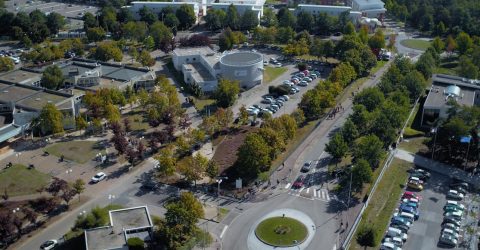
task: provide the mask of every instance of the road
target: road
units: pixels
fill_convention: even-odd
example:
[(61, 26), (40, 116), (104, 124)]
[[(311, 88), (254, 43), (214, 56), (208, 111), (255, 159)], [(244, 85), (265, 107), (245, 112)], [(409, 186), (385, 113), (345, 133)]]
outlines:
[[(306, 160), (316, 160), (322, 163), (328, 162), (329, 155), (324, 152), (325, 146), (328, 142), (331, 135), (341, 127), (346, 120), (349, 114), (352, 113), (352, 99), (347, 99), (341, 104), (345, 110), (339, 113), (332, 119), (322, 121), (315, 129), (285, 161), (285, 166), (279, 166), (277, 171), (271, 176), (270, 182), (275, 184), (277, 179), (286, 180), (272, 189), (270, 188), (260, 196), (264, 195), (266, 200), (258, 203), (242, 213), (228, 226), (222, 240), (225, 247), (224, 249), (248, 249), (246, 244), (238, 244), (247, 240), (246, 236), (254, 223), (272, 209), (289, 208), (293, 208), (301, 211), (310, 216), (317, 226), (320, 226), (313, 240), (306, 249), (325, 249), (335, 249), (339, 242), (347, 232), (347, 230), (339, 230), (342, 222), (352, 225), (355, 217), (355, 213), (346, 213), (347, 217), (335, 218), (336, 213), (341, 211), (343, 201), (339, 202), (334, 200), (316, 199), (312, 199), (312, 195), (317, 188), (308, 189), (308, 195), (302, 195), (302, 192), (307, 192), (307, 189), (303, 189), (300, 193), (292, 192), (289, 188), (299, 173), (301, 167)], [(366, 81), (359, 90), (373, 86), (378, 83), (381, 77), (391, 64), (391, 60), (375, 74), (376, 76)], [(316, 171), (325, 173), (326, 169), (325, 164), (318, 164)]]
[[(153, 161), (149, 159), (137, 166), (129, 173), (122, 178), (111, 180), (107, 179), (107, 180), (97, 184), (98, 186), (94, 194), (85, 193), (84, 195), (95, 197), (84, 204), (65, 214), (60, 215), (61, 218), (48, 225), (48, 227), (39, 231), (31, 237), (26, 240), (21, 244), (12, 246), (14, 249), (27, 250), (38, 249), (43, 242), (50, 239), (60, 239), (64, 234), (70, 230), (80, 212), (85, 211), (89, 211), (96, 206), (107, 206), (110, 202), (117, 203), (117, 200), (109, 200), (107, 196), (113, 195), (120, 200), (125, 198), (125, 194), (134, 189), (138, 190), (142, 183), (137, 180), (142, 173), (153, 169)], [(157, 209), (151, 210), (150, 205), (149, 208), (152, 214), (163, 214)]]

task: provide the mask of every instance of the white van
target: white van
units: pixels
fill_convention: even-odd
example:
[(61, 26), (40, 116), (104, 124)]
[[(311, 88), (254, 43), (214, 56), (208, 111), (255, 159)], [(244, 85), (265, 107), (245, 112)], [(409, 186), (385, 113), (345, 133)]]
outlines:
[(387, 231), (387, 235), (393, 237), (397, 237), (401, 238), (404, 242), (406, 241), (408, 237), (407, 234), (403, 233), (402, 232), (401, 230), (396, 228), (390, 227), (389, 227)]

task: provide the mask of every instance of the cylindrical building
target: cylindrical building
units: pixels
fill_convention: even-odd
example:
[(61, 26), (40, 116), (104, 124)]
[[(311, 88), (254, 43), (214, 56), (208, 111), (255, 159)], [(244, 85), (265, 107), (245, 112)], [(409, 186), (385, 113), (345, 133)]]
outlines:
[(246, 89), (252, 88), (256, 85), (261, 84), (263, 79), (263, 55), (259, 53), (251, 52), (233, 52), (235, 53), (226, 54), (220, 58), (220, 62), (221, 76), (227, 79), (240, 81), (240, 87)]

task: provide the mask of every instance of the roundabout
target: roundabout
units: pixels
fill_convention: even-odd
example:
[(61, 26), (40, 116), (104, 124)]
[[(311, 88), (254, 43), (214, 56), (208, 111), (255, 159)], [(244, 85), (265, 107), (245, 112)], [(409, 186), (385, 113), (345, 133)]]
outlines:
[(295, 209), (289, 209), (285, 208), (272, 211), (258, 220), (250, 229), (247, 242), (248, 249), (253, 250), (273, 249), (280, 250), (304, 249), (309, 245), (313, 238), (316, 230), (314, 222), (309, 216), (302, 212)]
[(299, 221), (295, 219), (288, 217), (274, 217), (268, 218), (264, 220), (259, 224), (255, 230), (255, 233), (258, 239), (264, 243), (273, 246), (281, 247), (285, 247), (294, 246), (302, 243), (306, 239), (308, 235), (308, 231), (305, 225)]

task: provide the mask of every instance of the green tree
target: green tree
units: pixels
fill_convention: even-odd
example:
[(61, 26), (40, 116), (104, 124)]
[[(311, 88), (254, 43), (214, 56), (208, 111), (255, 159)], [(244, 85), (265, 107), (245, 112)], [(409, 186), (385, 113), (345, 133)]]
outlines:
[(118, 62), (122, 61), (123, 55), (122, 51), (118, 48), (114, 42), (103, 42), (98, 44), (96, 48), (95, 48), (90, 52), (94, 52), (92, 54), (93, 58), (94, 58), (101, 61), (108, 61), (112, 59)]
[(460, 56), (459, 61), (459, 67), (458, 71), (460, 76), (467, 78), (473, 79), (477, 79), (478, 77), (479, 71), (479, 67), (474, 64), (471, 59), (465, 56)]
[(281, 27), (279, 28), (278, 29), (276, 39), (279, 43), (284, 44), (288, 43), (289, 42), (294, 39), (295, 35), (295, 32), (292, 27)]
[(447, 38), (446, 42), (446, 46), (445, 50), (450, 54), (452, 54), (457, 47), (457, 44), (455, 40), (450, 34)]
[(40, 81), (41, 85), (42, 86), (48, 89), (52, 89), (55, 90), (63, 86), (64, 82), (63, 84), (64, 79), (62, 70), (56, 65), (53, 65), (46, 68), (42, 75), (41, 82)]
[(160, 150), (158, 156), (154, 157), (159, 163), (159, 168), (157, 168), (157, 170), (160, 174), (161, 175), (168, 178), (168, 177), (172, 176), (175, 172), (177, 163), (177, 159), (174, 154), (174, 150), (172, 146), (173, 145), (168, 145)]
[(425, 79), (427, 79), (431, 77), (433, 70), (436, 64), (435, 60), (432, 55), (431, 53), (426, 52), (419, 58), (415, 66), (418, 71), (423, 75)]
[(283, 136), (277, 131), (269, 127), (264, 127), (259, 130), (258, 133), (263, 139), (270, 148), (270, 157), (271, 159), (275, 159), (277, 155), (284, 151), (286, 146), (285, 145), (285, 140)]
[(368, 34), (368, 27), (366, 25), (362, 25), (358, 34), (358, 37), (363, 44), (367, 44), (369, 39)]
[(138, 57), (139, 62), (144, 66), (153, 66), (155, 63), (155, 59), (153, 59), (148, 51), (144, 50), (142, 50)]
[(118, 107), (111, 103), (109, 103), (105, 106), (105, 110), (104, 115), (106, 119), (107, 119), (109, 123), (119, 122), (121, 118), (121, 114), (118, 108)]
[(240, 109), (239, 110), (239, 124), (242, 125), (246, 124), (248, 122), (249, 116), (249, 115), (246, 109), (245, 105), (242, 105)]
[(178, 200), (170, 203), (166, 206), (167, 210), (165, 216), (166, 224), (171, 228), (178, 228), (182, 235), (178, 235), (175, 237), (184, 238), (190, 236), (197, 230), (196, 224), (200, 218), (204, 218), (204, 212), (203, 208), (201, 204), (195, 197), (191, 192), (183, 192)]
[(367, 110), (367, 111), (371, 112), (381, 105), (383, 102), (385, 98), (384, 99), (384, 95), (378, 88), (372, 87), (370, 88), (365, 89), (355, 96), (354, 99), (353, 103), (356, 104), (360, 104), (365, 106)]
[(143, 240), (137, 237), (133, 237), (128, 239), (127, 242), (128, 249), (133, 250), (141, 250), (145, 249), (144, 244), (145, 244)]
[(363, 159), (358, 159), (355, 163), (351, 170), (352, 172), (352, 190), (355, 192), (361, 192), (363, 188), (363, 184), (366, 183), (371, 183), (371, 182), (373, 178), (373, 174), (372, 169), (367, 161)]
[(292, 29), (296, 27), (297, 20), (294, 14), (286, 8), (282, 8), (278, 13), (277, 15), (278, 21), (280, 27), (288, 27), (292, 28)]
[(148, 50), (150, 51), (154, 49), (155, 47), (155, 42), (152, 36), (148, 36), (144, 39), (143, 43), (144, 47)]
[(302, 11), (297, 14), (297, 30), (300, 31), (304, 31), (304, 30), (308, 31), (312, 31), (314, 26), (314, 18), (311, 13), (304, 11)]
[(351, 119), (347, 119), (347, 120), (342, 127), (340, 132), (343, 138), (347, 144), (350, 144), (359, 137), (359, 133), (356, 126), (352, 121)]
[(0, 72), (3, 72), (13, 70), (15, 66), (13, 60), (7, 57), (0, 57)]
[(218, 165), (213, 159), (208, 162), (205, 172), (210, 179), (212, 180), (216, 177), (217, 177), (219, 173), (218, 174), (219, 169)]
[(185, 4), (182, 4), (176, 11), (176, 16), (178, 19), (180, 23), (179, 28), (183, 30), (183, 29), (187, 29), (191, 27), (196, 22), (196, 18), (193, 6)]
[(271, 160), (270, 155), (270, 147), (259, 134), (253, 133), (249, 133), (246, 137), (243, 143), (239, 148), (237, 152), (237, 159), (234, 165), (235, 169), (239, 176), (243, 178), (248, 181), (256, 178), (259, 173), (266, 170), (270, 167)]
[(83, 16), (84, 26), (84, 30), (86, 31), (90, 28), (92, 28), (98, 26), (98, 23), (96, 18), (92, 13), (88, 12), (86, 12)]
[(268, 8), (264, 8), (264, 12), (262, 17), (261, 18), (261, 22), (262, 26), (267, 27), (273, 27), (277, 25), (278, 23), (277, 17), (276, 16), (272, 9)]
[(207, 168), (209, 162), (208, 159), (199, 153), (198, 153), (194, 156), (189, 156), (186, 161), (186, 165), (185, 163), (180, 169), (182, 173), (187, 181), (191, 182), (193, 181), (196, 187), (196, 182), (197, 180), (201, 180)]
[(84, 119), (82, 115), (80, 115), (76, 117), (76, 129), (79, 130), (85, 130), (87, 128), (88, 124), (85, 119)]
[(240, 17), (236, 8), (232, 3), (228, 8), (226, 15), (225, 26), (229, 27), (233, 30), (237, 30), (240, 29), (241, 22)]
[(354, 68), (348, 63), (341, 63), (335, 67), (332, 71), (329, 76), (329, 80), (333, 82), (338, 82), (343, 86), (341, 87), (345, 87), (349, 84), (354, 80), (355, 80), (357, 76)]
[(352, 22), (350, 21), (349, 20), (343, 30), (343, 33), (347, 35), (354, 35), (355, 33), (355, 28)]
[(385, 47), (385, 37), (381, 29), (378, 29), (376, 33), (372, 36), (369, 39), (368, 43), (371, 49), (375, 49), (378, 50)]
[(63, 16), (55, 12), (51, 12), (47, 17), (47, 24), (49, 29), (52, 34), (54, 34), (58, 33), (59, 30), (62, 29), (66, 22)]
[(377, 243), (377, 234), (372, 225), (373, 224), (365, 224), (364, 226), (360, 227), (358, 232), (356, 238), (357, 241), (360, 246), (369, 247), (375, 247)]
[(207, 14), (204, 18), (207, 26), (210, 30), (218, 30), (225, 26), (226, 18), (227, 14), (223, 10), (219, 9), (218, 10), (212, 9), (207, 10)]
[(85, 189), (85, 182), (81, 179), (77, 179), (73, 184), (73, 186), (72, 187), (76, 195), (77, 194), (78, 196), (80, 202), (80, 195)]
[(415, 100), (423, 93), (424, 93), (425, 88), (427, 85), (427, 83), (424, 77), (420, 72), (416, 71), (412, 71), (405, 75), (405, 76), (402, 83), (407, 90), (409, 94), (409, 96), (411, 100)]
[(433, 40), (431, 45), (435, 50), (438, 54), (441, 54), (442, 52), (445, 48), (445, 44), (442, 40), (441, 38), (437, 37), (435, 37), (434, 40)]
[(355, 159), (365, 159), (373, 169), (379, 166), (378, 165), (385, 152), (383, 149), (383, 144), (381, 140), (375, 135), (369, 135), (358, 138), (356, 142), (353, 155)]
[(106, 38), (106, 34), (105, 30), (101, 27), (91, 27), (93, 28), (88, 28), (86, 33), (87, 37), (88, 40), (92, 42), (98, 42), (103, 40)]
[(62, 133), (64, 132), (63, 125), (63, 115), (57, 108), (54, 104), (48, 103), (42, 109), (38, 118), (39, 123), (39, 127), (43, 135), (44, 134), (57, 134)]
[(140, 20), (149, 24), (150, 25), (151, 25), (157, 21), (158, 19), (156, 15), (154, 14), (152, 10), (145, 6), (139, 10)]
[(165, 16), (164, 20), (164, 24), (173, 30), (177, 30), (180, 25), (180, 21), (174, 13), (169, 13)]
[(343, 137), (341, 133), (336, 133), (327, 144), (325, 150), (328, 153), (334, 158), (337, 160), (341, 160), (346, 154), (348, 151), (348, 146), (347, 142), (343, 139)]
[(465, 32), (461, 32), (456, 38), (457, 49), (460, 55), (463, 55), (467, 53), (473, 46), (473, 41), (470, 36), (466, 33)]
[(173, 35), (170, 29), (161, 22), (157, 21), (151, 25), (150, 28), (150, 34), (153, 38), (155, 42), (155, 47), (167, 52), (171, 50), (171, 45), (173, 37)]
[(259, 25), (259, 23), (257, 15), (253, 10), (249, 9), (247, 9), (243, 14), (241, 18), (241, 25), (240, 25), (242, 30), (251, 30)]
[(214, 95), (218, 106), (226, 108), (232, 106), (235, 102), (237, 99), (240, 92), (239, 82), (234, 80), (222, 79), (220, 79), (217, 89)]

